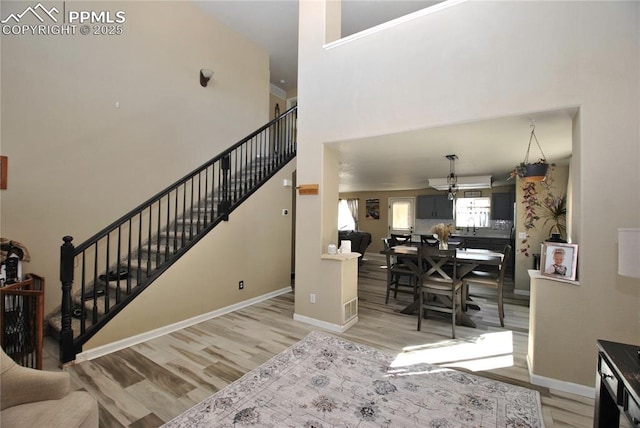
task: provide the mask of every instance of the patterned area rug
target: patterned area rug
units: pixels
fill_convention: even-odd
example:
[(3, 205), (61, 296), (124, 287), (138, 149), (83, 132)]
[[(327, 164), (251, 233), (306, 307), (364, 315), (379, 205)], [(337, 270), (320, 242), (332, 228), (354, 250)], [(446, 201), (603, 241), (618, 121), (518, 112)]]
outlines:
[(391, 366), (394, 357), (372, 348), (319, 332), (312, 332), (301, 341), (169, 422), (163, 427), (227, 427), (248, 426), (271, 427), (464, 427), (544, 427), (538, 392), (524, 388), (452, 370), (426, 364), (398, 367)]

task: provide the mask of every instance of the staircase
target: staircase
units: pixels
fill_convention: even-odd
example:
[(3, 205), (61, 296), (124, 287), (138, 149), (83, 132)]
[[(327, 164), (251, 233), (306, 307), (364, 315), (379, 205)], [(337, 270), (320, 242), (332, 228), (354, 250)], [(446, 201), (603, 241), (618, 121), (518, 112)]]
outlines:
[(49, 316), (47, 320), (50, 334), (60, 341), (60, 363), (72, 361), (83, 345), (167, 269), (220, 222), (229, 220), (229, 214), (284, 166), (295, 157), (297, 106), (289, 110), (120, 218), (78, 246), (74, 246), (72, 236), (65, 236), (61, 248), (61, 278), (63, 294), (60, 312)]

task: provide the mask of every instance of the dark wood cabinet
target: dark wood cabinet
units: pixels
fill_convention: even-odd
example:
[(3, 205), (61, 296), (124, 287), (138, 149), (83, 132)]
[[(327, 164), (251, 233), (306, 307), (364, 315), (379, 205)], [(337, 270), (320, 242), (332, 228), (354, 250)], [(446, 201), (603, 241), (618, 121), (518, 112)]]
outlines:
[(449, 200), (446, 195), (419, 195), (417, 198), (417, 202), (416, 217), (419, 219), (453, 219), (453, 201)]
[(511, 192), (504, 193), (492, 193), (491, 210), (491, 220), (514, 220), (514, 211), (515, 193)]
[(594, 427), (605, 428), (612, 428), (619, 427), (620, 414), (621, 410), (634, 427), (640, 425), (640, 361), (639, 356), (640, 346), (597, 340), (598, 356), (596, 383), (596, 396), (594, 412)]

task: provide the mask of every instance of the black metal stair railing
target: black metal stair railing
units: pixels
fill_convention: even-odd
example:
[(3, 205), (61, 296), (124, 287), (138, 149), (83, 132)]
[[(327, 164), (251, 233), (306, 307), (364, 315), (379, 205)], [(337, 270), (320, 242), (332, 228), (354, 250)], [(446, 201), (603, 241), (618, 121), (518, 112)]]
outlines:
[(75, 248), (71, 236), (65, 236), (61, 247), (60, 278), (62, 285), (62, 299), (59, 331), (60, 361), (64, 363), (74, 360), (84, 344), (190, 248), (220, 222), (229, 220), (229, 214), (296, 155), (296, 130), (297, 108), (294, 107), (129, 212)]

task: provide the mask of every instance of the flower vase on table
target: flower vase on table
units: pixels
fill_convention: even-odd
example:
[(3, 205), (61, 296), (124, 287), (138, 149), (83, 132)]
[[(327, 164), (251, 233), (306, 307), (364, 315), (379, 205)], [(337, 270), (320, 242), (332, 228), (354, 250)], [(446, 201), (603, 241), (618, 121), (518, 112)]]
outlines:
[(435, 237), (439, 242), (439, 249), (444, 250), (448, 250), (448, 240), (450, 236), (454, 230), (454, 228), (452, 224), (445, 225), (443, 222), (432, 227), (432, 231)]

